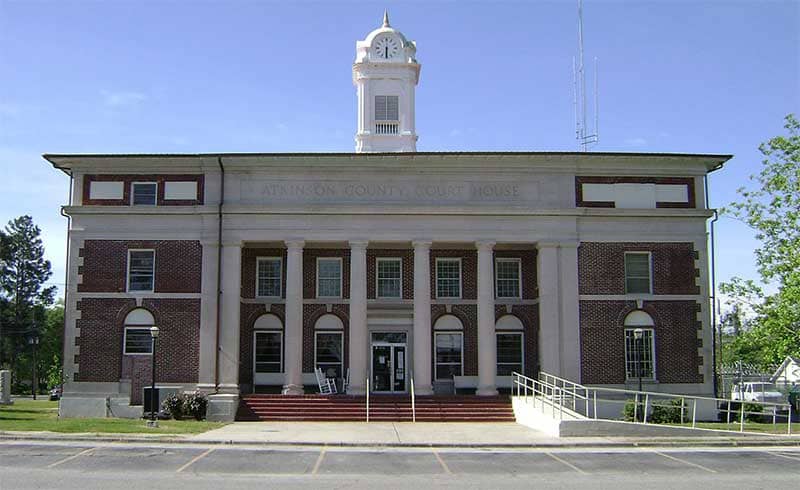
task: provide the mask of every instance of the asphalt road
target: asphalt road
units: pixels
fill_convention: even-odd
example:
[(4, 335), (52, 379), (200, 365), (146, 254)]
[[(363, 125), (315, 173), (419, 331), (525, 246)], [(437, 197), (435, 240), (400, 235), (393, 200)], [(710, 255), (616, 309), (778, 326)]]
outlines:
[(612, 488), (616, 490), (651, 488), (800, 488), (800, 448), (667, 449), (649, 448), (609, 449), (577, 449), (559, 448), (523, 450), (371, 448), (249, 447), (177, 445), (32, 443), (33, 442), (0, 442), (0, 489), (129, 490), (165, 488), (219, 489), (292, 488), (440, 488)]

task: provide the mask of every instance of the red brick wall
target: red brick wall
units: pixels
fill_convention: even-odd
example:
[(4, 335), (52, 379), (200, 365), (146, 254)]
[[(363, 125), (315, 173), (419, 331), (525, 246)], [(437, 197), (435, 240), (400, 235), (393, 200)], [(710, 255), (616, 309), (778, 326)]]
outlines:
[[(477, 305), (453, 305), (450, 313), (461, 320), (463, 327), (463, 334), (464, 350), (463, 354), (464, 376), (476, 376), (478, 373), (478, 345), (477, 322)], [(433, 378), (435, 378), (435, 352), (434, 331), (433, 327), (438, 319), (442, 316), (447, 314), (445, 305), (431, 305), (431, 328), (432, 364), (431, 366)]]
[[(538, 376), (539, 366), (538, 340), (539, 330), (539, 310), (538, 303), (534, 305), (513, 305), (510, 314), (515, 316), (522, 322), (524, 329), (524, 371), (524, 375), (535, 378)], [(495, 321), (508, 314), (505, 305), (497, 304), (495, 307)]]
[(83, 266), (79, 266), (79, 273), (83, 274), (82, 283), (77, 285), (79, 292), (126, 292), (127, 285), (128, 249), (155, 249), (155, 272), (154, 293), (199, 293), (201, 289), (202, 249), (199, 241), (181, 240), (139, 241), (107, 240), (86, 240), (78, 255), (84, 258)]
[[(303, 372), (313, 372), (314, 368), (315, 332), (314, 328), (316, 323), (319, 318), (328, 313), (325, 304), (304, 304), (303, 307)], [(344, 349), (344, 364), (343, 369), (345, 373), (349, 365), (349, 304), (333, 304), (331, 314), (337, 315), (344, 325), (343, 345)]]
[(461, 258), (462, 294), (462, 299), (477, 299), (477, 250), (442, 250), (432, 249), (430, 253), (431, 294), (431, 299), (436, 299), (436, 258)]
[[(703, 376), (698, 373), (698, 366), (703, 365), (703, 358), (698, 353), (698, 347), (702, 347), (701, 340), (697, 338), (701, 326), (697, 319), (699, 304), (693, 301), (645, 301), (642, 308), (654, 319), (656, 378), (660, 383), (703, 383)], [(589, 384), (620, 384), (625, 382), (624, 320), (628, 313), (636, 309), (635, 301), (610, 300), (606, 301), (580, 301), (582, 382)]]
[(494, 252), (494, 258), (519, 258), (521, 262), (522, 284), (522, 299), (538, 299), (537, 258), (537, 251), (535, 250), (503, 250)]
[(286, 249), (282, 248), (275, 248), (271, 249), (261, 248), (242, 248), (241, 271), (241, 297), (251, 299), (255, 298), (256, 279), (256, 261), (257, 257), (282, 257), (282, 298), (285, 298), (286, 290)]
[(693, 178), (677, 177), (635, 177), (581, 176), (576, 176), (575, 180), (576, 192), (576, 206), (581, 207), (607, 207), (611, 208), (615, 207), (615, 202), (587, 201), (583, 201), (582, 184), (587, 183), (607, 184), (622, 183), (634, 183), (655, 184), (678, 185), (683, 184), (687, 186), (688, 192), (688, 200), (686, 203), (670, 202), (656, 202), (656, 208), (696, 208), (696, 199)]
[(652, 252), (652, 264), (653, 294), (699, 294), (699, 288), (694, 281), (699, 275), (699, 270), (695, 268), (695, 253), (692, 243), (680, 242), (667, 243), (649, 242), (583, 242), (579, 247), (579, 286), (580, 294), (625, 294), (625, 272), (624, 253), (630, 251)]
[(413, 250), (389, 249), (367, 249), (367, 299), (375, 299), (377, 294), (376, 277), (376, 270), (377, 258), (387, 258), (398, 257), (402, 259), (401, 265), (402, 269), (401, 275), (402, 281), (402, 295), (403, 299), (413, 299), (414, 289), (414, 254)]
[[(304, 249), (303, 254), (303, 297), (306, 299), (316, 299), (317, 258), (322, 257), (336, 257), (342, 259), (342, 298), (348, 299), (350, 290), (350, 253), (349, 249)], [(334, 298), (329, 298), (333, 301), (337, 300)]]
[[(80, 331), (80, 338), (75, 340), (82, 352), (75, 357), (80, 366), (75, 380), (95, 382), (117, 382), (127, 374), (136, 374), (134, 361), (126, 363), (126, 372), (123, 374), (123, 352), (124, 320), (130, 311), (136, 308), (135, 299), (109, 298), (84, 298), (77, 305), (82, 317), (75, 322)], [(153, 314), (160, 331), (156, 352), (157, 381), (168, 383), (197, 383), (199, 355), (200, 299), (171, 299), (145, 298), (141, 306)], [(141, 387), (141, 380), (133, 380)], [(124, 356), (128, 358), (145, 356)]]
[[(157, 182), (157, 206), (173, 206), (200, 205), (204, 203), (204, 175), (200, 174), (179, 175), (161, 174), (156, 175), (148, 174), (105, 174), (101, 175), (90, 174), (84, 175), (82, 199), (83, 205), (127, 206), (131, 204), (131, 182)], [(164, 182), (189, 182), (192, 181), (197, 182), (197, 200), (164, 200)], [(123, 182), (123, 199), (90, 199), (90, 187), (92, 181)]]
[(250, 391), (246, 387), (252, 387), (253, 379), (253, 342), (254, 322), (262, 315), (268, 313), (276, 315), (285, 325), (285, 308), (283, 304), (272, 304), (269, 312), (266, 311), (265, 305), (252, 303), (240, 303), (240, 352), (239, 381), (242, 386), (242, 392)]

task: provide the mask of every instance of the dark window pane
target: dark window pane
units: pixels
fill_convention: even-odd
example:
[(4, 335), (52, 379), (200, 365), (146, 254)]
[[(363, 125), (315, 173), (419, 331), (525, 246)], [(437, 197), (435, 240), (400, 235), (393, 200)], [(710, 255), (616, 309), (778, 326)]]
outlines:
[(131, 251), (129, 259), (129, 291), (149, 291), (153, 290), (154, 265), (154, 251)]
[(282, 346), (282, 334), (279, 332), (256, 332), (255, 359), (255, 371), (258, 373), (278, 373), (282, 372), (281, 366)]
[(147, 328), (127, 328), (125, 331), (125, 354), (150, 354), (152, 351), (152, 338), (149, 327)]
[(133, 183), (133, 205), (156, 205), (156, 197), (157, 185), (154, 183)]

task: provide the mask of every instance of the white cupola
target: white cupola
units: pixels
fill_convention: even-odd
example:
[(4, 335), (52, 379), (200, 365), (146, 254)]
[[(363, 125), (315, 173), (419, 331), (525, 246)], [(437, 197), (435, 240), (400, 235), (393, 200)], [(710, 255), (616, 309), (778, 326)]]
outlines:
[(415, 128), (415, 88), (419, 80), (420, 66), (415, 59), (416, 49), (415, 42), (407, 40), (401, 32), (391, 27), (389, 23), (388, 13), (384, 12), (383, 23), (381, 27), (370, 32), (364, 40), (356, 42), (356, 57), (353, 67), (353, 83), (357, 87), (358, 107), (358, 124), (355, 139), (357, 152), (415, 152), (418, 137)]

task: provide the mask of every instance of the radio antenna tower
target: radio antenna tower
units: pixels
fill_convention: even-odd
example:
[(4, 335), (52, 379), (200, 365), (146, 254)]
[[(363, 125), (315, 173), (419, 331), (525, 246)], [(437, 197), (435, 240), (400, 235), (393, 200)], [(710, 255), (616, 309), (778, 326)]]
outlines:
[(594, 128), (590, 130), (587, 126), (587, 118), (586, 87), (584, 63), (583, 26), (582, 0), (578, 0), (578, 59), (573, 58), (574, 105), (576, 125), (576, 139), (578, 143), (578, 149), (583, 152), (587, 152), (590, 146), (599, 143), (599, 117), (598, 94), (598, 61), (596, 56), (594, 60)]

